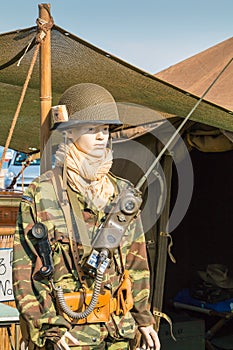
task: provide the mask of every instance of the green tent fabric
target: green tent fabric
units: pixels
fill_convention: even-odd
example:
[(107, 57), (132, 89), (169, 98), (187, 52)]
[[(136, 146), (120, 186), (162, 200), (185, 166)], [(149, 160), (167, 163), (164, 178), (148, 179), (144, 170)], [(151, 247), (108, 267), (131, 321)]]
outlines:
[[(184, 118), (190, 111), (198, 100), (198, 97), (178, 88), (111, 55), (88, 43), (59, 27), (54, 25), (51, 32), (52, 72), (52, 89), (53, 105), (57, 104), (60, 95), (70, 86), (77, 83), (88, 82), (100, 84), (110, 91), (118, 102), (123, 105), (136, 107), (138, 113), (129, 112), (127, 108), (121, 108), (120, 117), (126, 125), (139, 125), (155, 121), (159, 119), (168, 118), (172, 121), (174, 117)], [(36, 27), (24, 29), (1, 34), (0, 39), (1, 52), (0, 61), (0, 119), (1, 125), (0, 144), (4, 146), (10, 127), (11, 123), (27, 73), (35, 46), (25, 53), (26, 48), (38, 32)], [(39, 60), (38, 58), (13, 136), (10, 147), (28, 153), (40, 148), (39, 132), (40, 126), (39, 85)], [(225, 130), (233, 131), (233, 122), (232, 111), (209, 102), (203, 100), (191, 117), (191, 120)], [(18, 65), (19, 57), (26, 53)]]

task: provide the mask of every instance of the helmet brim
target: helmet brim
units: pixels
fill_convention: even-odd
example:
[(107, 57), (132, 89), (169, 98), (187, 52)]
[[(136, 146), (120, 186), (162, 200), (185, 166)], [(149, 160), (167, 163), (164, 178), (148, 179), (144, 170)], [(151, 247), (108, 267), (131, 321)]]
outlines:
[(89, 121), (85, 120), (78, 120), (70, 119), (69, 121), (59, 122), (54, 124), (52, 128), (49, 130), (54, 131), (52, 130), (64, 131), (69, 129), (76, 128), (82, 125), (83, 124), (109, 125), (110, 132), (111, 131), (115, 131), (122, 128), (123, 123), (118, 120), (93, 120)]

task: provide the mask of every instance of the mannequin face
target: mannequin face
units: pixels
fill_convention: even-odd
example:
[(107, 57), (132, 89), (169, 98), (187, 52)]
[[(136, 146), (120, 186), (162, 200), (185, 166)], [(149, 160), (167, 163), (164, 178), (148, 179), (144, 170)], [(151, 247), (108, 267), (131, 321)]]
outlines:
[(108, 142), (109, 136), (109, 125), (84, 124), (78, 128), (70, 130), (70, 136), (78, 149), (85, 153), (93, 156), (98, 158), (103, 156)]

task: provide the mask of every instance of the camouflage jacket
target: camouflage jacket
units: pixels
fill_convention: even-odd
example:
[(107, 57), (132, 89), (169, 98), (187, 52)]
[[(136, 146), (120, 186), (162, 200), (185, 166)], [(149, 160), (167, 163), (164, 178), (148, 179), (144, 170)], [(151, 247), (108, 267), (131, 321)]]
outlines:
[[(47, 226), (49, 240), (51, 244), (54, 268), (53, 280), (55, 285), (60, 285), (65, 293), (79, 290), (81, 283), (75, 267), (71, 251), (70, 242), (62, 206), (54, 188), (54, 171), (49, 171), (33, 181), (24, 194), (20, 205), (15, 234), (13, 262), (13, 285), (16, 304), (21, 316), (23, 338), (39, 347), (43, 347), (47, 341), (55, 342), (68, 330), (78, 339), (81, 345), (88, 345), (101, 343), (108, 334), (117, 339), (123, 338), (130, 339), (134, 338), (137, 326), (146, 326), (154, 323), (153, 317), (148, 308), (149, 288), (149, 272), (144, 234), (142, 228), (140, 218), (134, 219), (125, 233), (121, 241), (121, 255), (118, 249), (114, 254), (110, 267), (106, 270), (103, 283), (111, 285), (112, 294), (118, 288), (122, 275), (122, 263), (129, 272), (132, 283), (132, 290), (134, 301), (134, 307), (123, 316), (117, 316), (112, 312), (110, 321), (105, 324), (100, 323), (77, 325), (73, 325), (58, 312), (51, 284), (48, 280), (40, 275), (41, 260), (36, 249), (36, 240), (32, 235), (31, 230), (36, 222), (42, 222)], [(88, 207), (81, 195), (77, 194), (82, 214), (87, 226), (89, 235), (92, 236), (101, 222), (104, 212), (98, 212), (93, 208)], [(126, 181), (110, 175), (114, 185), (117, 193), (126, 185)], [(93, 285), (93, 280), (89, 277), (89, 285)]]

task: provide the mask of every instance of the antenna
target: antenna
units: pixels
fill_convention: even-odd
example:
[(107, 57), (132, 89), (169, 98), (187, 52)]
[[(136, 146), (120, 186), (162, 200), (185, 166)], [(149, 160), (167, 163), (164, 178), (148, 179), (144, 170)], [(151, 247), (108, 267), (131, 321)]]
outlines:
[(142, 187), (150, 173), (151, 173), (160, 160), (162, 156), (174, 140), (179, 133), (182, 128), (186, 123), (189, 119), (193, 113), (202, 101), (203, 99), (217, 81), (223, 73), (228, 67), (231, 63), (233, 59), (232, 57), (228, 62), (223, 68), (217, 76), (211, 83), (202, 95), (188, 114), (183, 121), (179, 126), (166, 144), (161, 151), (157, 157), (146, 172), (137, 183), (136, 188), (138, 191)]

